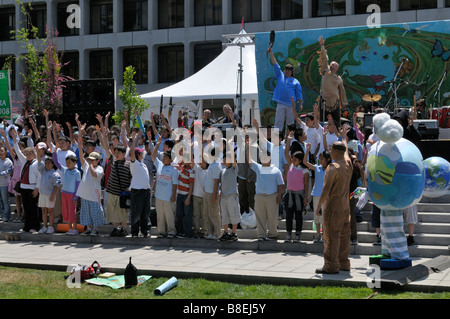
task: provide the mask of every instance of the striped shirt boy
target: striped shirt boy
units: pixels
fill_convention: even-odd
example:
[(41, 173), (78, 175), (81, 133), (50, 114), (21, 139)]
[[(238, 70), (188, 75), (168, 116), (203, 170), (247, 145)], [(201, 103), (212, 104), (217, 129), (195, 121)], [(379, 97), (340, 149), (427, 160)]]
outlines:
[(189, 192), (191, 183), (193, 184), (195, 180), (195, 173), (192, 167), (188, 168), (183, 164), (181, 164), (178, 179), (178, 184), (177, 188), (178, 194), (187, 195)]

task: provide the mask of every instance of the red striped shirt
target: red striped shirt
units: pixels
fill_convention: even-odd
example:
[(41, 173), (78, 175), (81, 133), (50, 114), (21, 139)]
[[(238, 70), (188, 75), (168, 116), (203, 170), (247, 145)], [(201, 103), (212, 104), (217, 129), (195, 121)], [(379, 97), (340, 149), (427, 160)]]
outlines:
[(188, 194), (191, 186), (190, 183), (194, 183), (195, 178), (195, 174), (192, 168), (186, 169), (185, 165), (181, 165), (179, 174), (178, 179), (178, 183), (177, 190), (178, 188), (178, 193), (184, 195)]

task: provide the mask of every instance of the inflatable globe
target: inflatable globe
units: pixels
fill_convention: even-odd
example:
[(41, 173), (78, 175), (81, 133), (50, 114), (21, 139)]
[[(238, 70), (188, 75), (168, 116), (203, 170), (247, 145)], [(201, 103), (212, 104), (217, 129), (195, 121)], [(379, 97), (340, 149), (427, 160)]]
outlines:
[(367, 188), (368, 193), (373, 203), (381, 209), (388, 210), (398, 210), (406, 208), (419, 202), (422, 196), (425, 184), (425, 171), (421, 153), (419, 149), (414, 144), (408, 140), (402, 138), (394, 143), (387, 143), (380, 141), (373, 145), (368, 153), (366, 170), (368, 183)]
[(440, 157), (431, 157), (424, 160), (425, 173), (425, 186), (423, 195), (427, 197), (434, 198), (442, 196), (450, 192), (450, 163), (446, 160)]

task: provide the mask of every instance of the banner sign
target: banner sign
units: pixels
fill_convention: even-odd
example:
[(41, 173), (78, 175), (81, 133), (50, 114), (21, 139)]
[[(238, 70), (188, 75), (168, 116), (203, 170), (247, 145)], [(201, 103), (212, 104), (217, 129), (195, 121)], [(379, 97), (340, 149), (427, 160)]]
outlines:
[(0, 70), (0, 118), (9, 119), (11, 119), (11, 103), (10, 86), (9, 71), (7, 70)]

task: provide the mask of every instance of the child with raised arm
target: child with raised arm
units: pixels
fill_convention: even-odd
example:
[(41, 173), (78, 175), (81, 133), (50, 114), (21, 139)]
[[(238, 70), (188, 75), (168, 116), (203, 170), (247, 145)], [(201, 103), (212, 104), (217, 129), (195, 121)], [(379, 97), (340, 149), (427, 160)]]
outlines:
[(80, 216), (80, 223), (88, 228), (81, 234), (85, 236), (88, 235), (95, 236), (99, 235), (98, 227), (102, 225), (106, 224), (106, 220), (101, 201), (101, 181), (103, 177), (104, 171), (100, 163), (102, 158), (100, 154), (96, 152), (90, 152), (87, 158), (84, 157), (84, 143), (82, 135), (80, 134), (78, 141), (80, 163), (83, 175), (77, 194), (81, 199)]
[[(223, 159), (223, 167), (221, 174), (221, 184), (220, 191), (221, 189), (220, 208), (222, 221), (222, 225), (224, 232), (220, 239), (222, 241), (235, 241), (238, 239), (237, 232), (237, 224), (241, 221), (241, 217), (239, 203), (239, 198), (237, 184), (237, 164), (235, 158), (235, 154), (231, 152), (227, 152)], [(233, 226), (230, 234), (229, 232), (229, 224)]]
[(39, 231), (39, 233), (45, 233), (49, 234), (54, 233), (54, 210), (56, 199), (56, 194), (61, 184), (61, 178), (51, 156), (46, 156), (44, 162), (41, 161), (41, 155), (38, 150), (37, 153), (38, 170), (41, 175), (39, 187), (39, 192), (38, 207), (40, 207), (42, 212), (42, 219), (43, 227)]
[(57, 168), (61, 170), (61, 179), (63, 185), (61, 189), (62, 209), (63, 221), (67, 222), (69, 226), (69, 229), (66, 234), (73, 235), (78, 234), (77, 225), (76, 207), (78, 198), (77, 193), (78, 188), (81, 181), (81, 174), (77, 167), (78, 158), (73, 155), (67, 155), (65, 162), (66, 166), (63, 166), (58, 159), (59, 141), (56, 141), (56, 143), (53, 154), (53, 160)]
[(176, 234), (175, 218), (176, 206), (176, 199), (178, 180), (178, 171), (172, 164), (172, 154), (169, 150), (164, 152), (161, 160), (157, 158), (157, 153), (162, 141), (162, 137), (159, 136), (152, 154), (152, 160), (154, 161), (156, 169), (156, 185), (155, 194), (156, 204), (157, 220), (158, 238), (174, 238)]
[(149, 174), (147, 167), (144, 163), (144, 150), (136, 147), (136, 139), (140, 136), (142, 136), (142, 131), (137, 132), (133, 132), (131, 136), (130, 151), (129, 150), (130, 158), (130, 168), (132, 177), (130, 186), (131, 192), (131, 212), (130, 216), (131, 232), (132, 237), (138, 237), (140, 231), (143, 237), (148, 237), (150, 233), (150, 228), (149, 224), (150, 216), (150, 206), (151, 192)]
[[(310, 170), (315, 172), (315, 176), (314, 185), (311, 193), (313, 197), (313, 206), (315, 212), (322, 191), (324, 180), (325, 173), (326, 169), (331, 162), (331, 156), (328, 151), (324, 151), (319, 154), (319, 164), (311, 164), (308, 160), (308, 156), (311, 148), (311, 144), (307, 144), (307, 152), (304, 157), (303, 162)], [(322, 242), (322, 234), (321, 229), (323, 226), (323, 215), (318, 215), (314, 214), (314, 221), (316, 230), (316, 234), (314, 239), (314, 243)]]
[(293, 220), (295, 217), (296, 225), (296, 230), (293, 242), (299, 242), (302, 230), (303, 218), (303, 210), (306, 206), (308, 202), (309, 176), (309, 170), (303, 163), (305, 156), (304, 152), (298, 151), (294, 152), (291, 157), (290, 150), (290, 140), (293, 138), (289, 135), (286, 139), (286, 143), (285, 154), (287, 162), (289, 166), (286, 179), (286, 194), (284, 198), (284, 203), (286, 215), (286, 227), (287, 233), (285, 242), (290, 242), (292, 238), (293, 224)]

